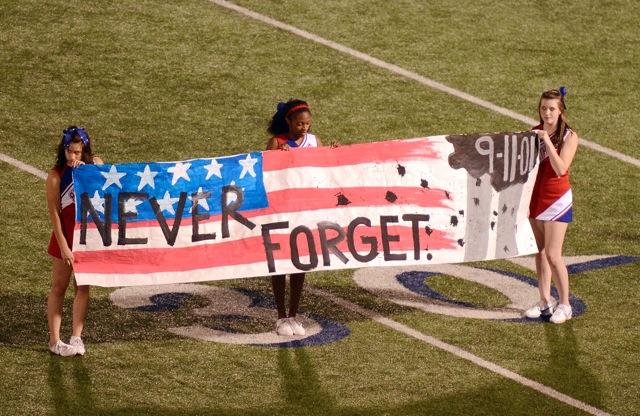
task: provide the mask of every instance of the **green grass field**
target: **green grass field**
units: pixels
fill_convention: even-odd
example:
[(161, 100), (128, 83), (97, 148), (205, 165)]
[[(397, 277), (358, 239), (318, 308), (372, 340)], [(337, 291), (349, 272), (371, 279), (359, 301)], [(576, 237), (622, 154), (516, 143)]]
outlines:
[[(61, 129), (72, 123), (87, 127), (99, 155), (108, 163), (175, 160), (232, 154), (264, 149), (267, 140), (266, 125), (278, 101), (298, 96), (309, 101), (314, 109), (314, 131), (326, 142), (336, 140), (345, 144), (442, 134), (524, 130), (528, 126), (204, 0), (163, 1), (137, 0), (99, 2), (8, 0), (0, 4), (0, 152), (44, 171), (52, 165)], [(155, 312), (118, 308), (110, 299), (111, 289), (94, 288), (85, 337), (89, 352), (84, 358), (60, 359), (47, 353), (46, 301), (52, 268), (45, 249), (50, 233), (43, 180), (0, 161), (0, 415), (73, 414), (134, 415), (262, 415), (587, 414), (581, 410), (374, 321), (307, 290), (301, 307), (347, 327), (350, 333), (334, 343), (298, 348), (277, 348), (198, 341), (172, 334), (168, 328), (196, 324), (242, 332), (271, 331), (273, 322), (263, 319), (231, 319), (227, 316), (196, 317), (191, 311), (208, 301), (195, 295), (174, 309)], [(567, 85), (569, 120), (582, 137), (638, 159), (640, 147), (636, 137), (640, 116), (633, 104), (640, 101), (638, 1), (541, 2), (297, 1), (239, 0), (235, 3), (533, 118), (539, 94), (544, 89)], [(571, 292), (587, 305), (586, 312), (562, 326), (450, 317), (401, 306), (357, 286), (352, 271), (310, 273), (307, 283), (373, 312), (448, 343), (605, 412), (618, 415), (640, 415), (640, 336), (640, 261), (571, 274)], [(567, 256), (611, 255), (640, 256), (639, 168), (581, 146), (572, 167), (576, 213), (564, 246)], [(496, 291), (449, 276), (437, 276), (429, 284), (448, 297), (490, 309), (503, 308), (507, 300)], [(209, 285), (271, 296), (268, 278), (216, 282)], [(503, 260), (473, 265), (533, 276), (533, 272)], [(69, 319), (65, 319), (62, 334), (69, 334)], [(69, 290), (67, 318), (73, 294)]]

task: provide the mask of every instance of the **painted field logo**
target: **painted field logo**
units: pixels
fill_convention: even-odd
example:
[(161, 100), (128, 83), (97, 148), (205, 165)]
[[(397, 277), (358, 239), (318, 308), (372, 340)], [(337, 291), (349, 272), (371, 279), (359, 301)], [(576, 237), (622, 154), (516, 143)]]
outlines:
[[(126, 287), (114, 291), (110, 297), (114, 305), (128, 309), (134, 309), (147, 312), (154, 312), (180, 309), (187, 299), (197, 296), (206, 300), (206, 306), (190, 309), (192, 314), (199, 317), (212, 317), (216, 323), (215, 327), (195, 325), (168, 328), (169, 332), (184, 337), (207, 341), (232, 344), (257, 345), (271, 347), (298, 347), (328, 344), (346, 337), (350, 331), (345, 325), (313, 314), (299, 314), (298, 318), (306, 329), (307, 334), (303, 337), (279, 337), (272, 328), (275, 320), (275, 307), (272, 299), (259, 292), (243, 289), (232, 289), (196, 284), (173, 284), (154, 286)], [(264, 328), (264, 332), (246, 333), (236, 330), (238, 326)]]
[[(170, 285), (127, 287), (116, 290), (110, 296), (115, 306), (147, 312), (170, 311), (184, 309), (188, 299), (196, 297), (205, 300), (205, 305), (191, 308), (189, 312), (195, 317), (211, 317), (212, 326), (199, 324), (167, 328), (171, 333), (188, 338), (230, 344), (255, 345), (269, 347), (301, 347), (327, 344), (345, 338), (351, 332), (345, 325), (314, 314), (300, 314), (298, 317), (308, 331), (305, 337), (284, 338), (276, 335), (273, 326), (275, 316), (273, 298), (259, 291), (239, 288), (232, 289), (198, 284), (172, 284)], [(357, 284), (378, 296), (384, 297), (395, 303), (432, 313), (442, 314), (455, 317), (530, 322), (543, 322), (522, 318), (522, 312), (538, 300), (537, 283), (535, 279), (525, 275), (506, 271), (460, 265), (443, 264), (423, 267), (358, 269), (353, 277)], [(471, 303), (453, 300), (430, 287), (428, 279), (437, 275), (445, 275), (477, 283), (499, 292), (508, 298), (510, 303), (502, 308), (483, 309)], [(640, 261), (640, 257), (624, 256), (580, 256), (565, 258), (570, 275)], [(573, 294), (569, 299), (576, 317), (586, 312), (586, 304)], [(532, 257), (518, 257), (509, 261), (530, 270), (535, 270)], [(557, 293), (552, 288), (552, 294), (557, 297)]]
[[(359, 269), (354, 274), (354, 280), (358, 285), (395, 303), (429, 312), (464, 318), (489, 319), (529, 322), (541, 322), (543, 321), (523, 318), (521, 313), (538, 300), (537, 280), (521, 274), (491, 269), (477, 268), (461, 265), (442, 264), (434, 266), (395, 268)], [(471, 303), (453, 300), (431, 288), (428, 283), (429, 279), (437, 275), (447, 275), (483, 285), (499, 292), (507, 297), (510, 302), (505, 308), (483, 309)], [(639, 261), (639, 257), (625, 256), (580, 256), (565, 258), (570, 275), (572, 274)], [(575, 317), (585, 312), (587, 304), (572, 294), (569, 299)], [(535, 266), (532, 257), (520, 257), (509, 260), (535, 272)], [(552, 287), (552, 296), (558, 297), (556, 290)]]

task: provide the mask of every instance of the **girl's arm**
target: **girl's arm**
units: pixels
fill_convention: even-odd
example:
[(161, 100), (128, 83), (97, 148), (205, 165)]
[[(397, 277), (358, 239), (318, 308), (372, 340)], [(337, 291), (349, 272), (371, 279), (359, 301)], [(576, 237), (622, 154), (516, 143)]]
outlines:
[(267, 145), (267, 149), (265, 150), (274, 150), (278, 149), (278, 143), (276, 137), (272, 137), (268, 142)]
[(562, 176), (567, 172), (572, 162), (578, 147), (578, 137), (576, 133), (572, 132), (569, 137), (565, 140), (559, 155), (547, 133), (542, 129), (542, 137), (541, 137), (545, 144), (551, 165), (557, 176)]
[(278, 140), (274, 135), (269, 141), (267, 145), (267, 149), (265, 150), (276, 150), (280, 149), (281, 150), (289, 150), (289, 146), (287, 144), (281, 145), (279, 144)]
[(73, 264), (73, 255), (71, 249), (69, 248), (62, 229), (62, 225), (60, 217), (60, 175), (52, 169), (47, 176), (46, 185), (46, 196), (48, 212), (52, 225), (54, 234), (61, 252), (62, 260), (70, 266)]

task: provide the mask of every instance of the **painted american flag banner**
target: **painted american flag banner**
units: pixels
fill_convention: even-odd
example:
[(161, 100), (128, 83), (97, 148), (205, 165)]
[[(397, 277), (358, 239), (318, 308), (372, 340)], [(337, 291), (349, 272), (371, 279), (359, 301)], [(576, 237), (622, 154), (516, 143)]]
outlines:
[(528, 220), (528, 205), (538, 166), (538, 142), (533, 132), (438, 136), (343, 146), (258, 152), (229, 156), (181, 161), (126, 164), (85, 165), (73, 170), (77, 216), (73, 244), (75, 276), (79, 285), (128, 286), (204, 281), (347, 268), (466, 262), (526, 255), (538, 251)]

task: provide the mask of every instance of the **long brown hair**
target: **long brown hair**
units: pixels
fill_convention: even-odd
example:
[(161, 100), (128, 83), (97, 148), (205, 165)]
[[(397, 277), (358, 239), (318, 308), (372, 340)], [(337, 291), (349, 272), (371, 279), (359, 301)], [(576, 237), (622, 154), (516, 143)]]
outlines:
[(541, 94), (538, 105), (538, 113), (541, 125), (545, 124), (540, 114), (540, 107), (543, 99), (556, 99), (559, 103), (560, 114), (555, 134), (551, 139), (556, 146), (563, 141), (567, 129), (571, 129), (567, 122), (566, 115), (566, 107), (564, 99), (564, 95), (567, 93), (563, 86), (558, 89), (552, 89), (545, 91)]

